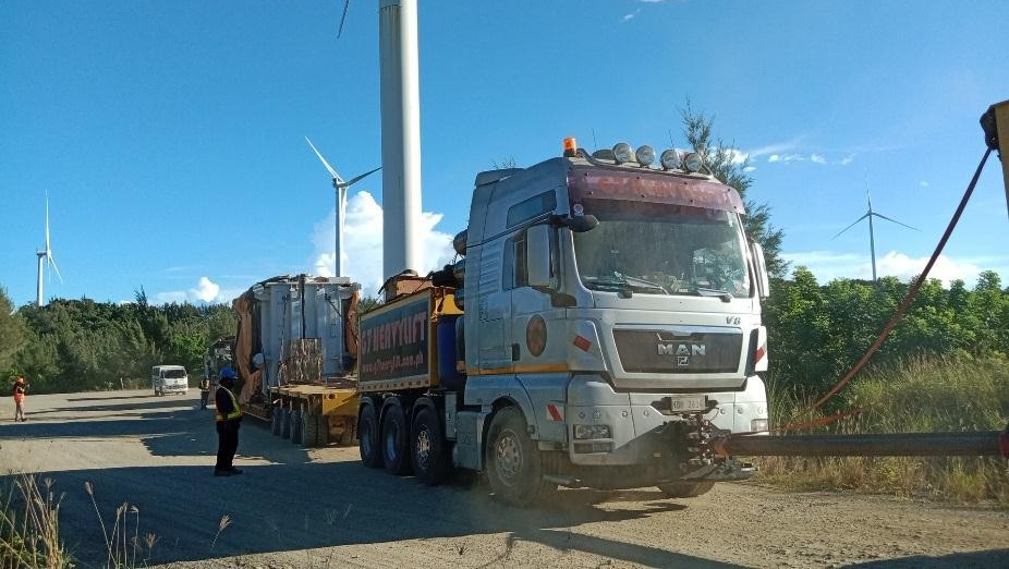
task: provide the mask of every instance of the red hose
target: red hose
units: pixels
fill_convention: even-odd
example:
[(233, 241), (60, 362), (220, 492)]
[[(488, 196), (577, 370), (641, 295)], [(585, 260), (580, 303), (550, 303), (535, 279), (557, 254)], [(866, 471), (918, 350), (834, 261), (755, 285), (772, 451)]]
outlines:
[(859, 371), (867, 364), (869, 360), (881, 346), (892, 330), (901, 319), (915, 298), (945, 246), (960, 218), (972, 194), (985, 164), (991, 152), (991, 148), (987, 148), (958, 206), (943, 235), (924, 269), (910, 289), (899, 307), (870, 348), (847, 374), (839, 381), (821, 398), (808, 408), (796, 414), (782, 430), (796, 430), (795, 421), (800, 417), (818, 409), (844, 388)]

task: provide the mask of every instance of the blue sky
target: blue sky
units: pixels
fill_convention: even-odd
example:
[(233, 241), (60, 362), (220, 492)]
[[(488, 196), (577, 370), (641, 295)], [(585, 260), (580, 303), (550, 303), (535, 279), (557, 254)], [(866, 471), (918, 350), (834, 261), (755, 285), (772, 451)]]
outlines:
[[(878, 211), (921, 229), (920, 233), (885, 223), (876, 226), (881, 271), (906, 277), (917, 272), (939, 237), (983, 150), (978, 116), (992, 103), (1009, 98), (1009, 66), (997, 59), (997, 47), (1009, 31), (1003, 3), (865, 2), (634, 1), (630, 0), (481, 2), (419, 0), (425, 247), (430, 265), (445, 259), (448, 237), (464, 227), (474, 174), (508, 157), (526, 166), (559, 153), (563, 136), (576, 135), (583, 147), (620, 141), (666, 147), (670, 128), (681, 147), (679, 112), (686, 99), (716, 118), (715, 131), (751, 156), (755, 182), (750, 196), (773, 206), (773, 222), (786, 230), (785, 253), (825, 278), (868, 275), (868, 229), (861, 225), (835, 240), (830, 237), (863, 213), (866, 179)], [(34, 299), (35, 249), (43, 244), (44, 190), (51, 194), (52, 247), (65, 281), (49, 284), (48, 296), (120, 301), (141, 287), (158, 300), (224, 300), (258, 280), (283, 273), (324, 271), (331, 258), (333, 197), (327, 176), (302, 138), (308, 135), (346, 178), (380, 164), (377, 2), (354, 0), (342, 39), (335, 35), (343, 5), (339, 0), (291, 2), (55, 2), (8, 0), (0, 4), (0, 279), (18, 305)], [(1009, 277), (1009, 226), (1000, 172), (992, 162), (946, 252), (939, 276), (972, 280), (978, 270), (992, 268)], [(346, 262), (353, 276), (371, 288), (380, 277), (380, 180), (376, 174), (351, 199)]]

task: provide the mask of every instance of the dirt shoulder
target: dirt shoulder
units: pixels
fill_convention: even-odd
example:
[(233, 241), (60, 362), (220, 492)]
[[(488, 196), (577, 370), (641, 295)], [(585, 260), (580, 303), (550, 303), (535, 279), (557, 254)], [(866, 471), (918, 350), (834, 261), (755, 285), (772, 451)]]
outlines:
[[(722, 484), (703, 497), (685, 500), (666, 499), (655, 489), (610, 493), (581, 490), (563, 490), (551, 504), (532, 510), (514, 510), (495, 503), (481, 485), (429, 488), (360, 466), (356, 448), (300, 449), (250, 421), (242, 428), (239, 464), (245, 475), (218, 479), (211, 475), (216, 443), (211, 411), (199, 411), (196, 391), (184, 397), (155, 397), (146, 392), (94, 393), (29, 397), (29, 423), (12, 424), (13, 407), (9, 399), (0, 404), (0, 464), (5, 471), (45, 473), (65, 495), (62, 512), (64, 538), (85, 567), (103, 566), (106, 558), (102, 531), (83, 484), (90, 481), (107, 524), (123, 501), (135, 506), (139, 514), (137, 534), (157, 534), (150, 563), (168, 567), (446, 567), (798, 567), (1005, 567), (1009, 554), (1009, 514), (1005, 510), (948, 507), (891, 498), (837, 493), (793, 493), (757, 484)], [(232, 522), (214, 539), (224, 514)]]

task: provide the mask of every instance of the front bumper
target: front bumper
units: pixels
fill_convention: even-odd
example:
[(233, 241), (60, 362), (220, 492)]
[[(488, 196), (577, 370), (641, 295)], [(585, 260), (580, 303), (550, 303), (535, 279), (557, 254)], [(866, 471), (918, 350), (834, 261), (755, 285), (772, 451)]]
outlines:
[[(597, 466), (622, 466), (659, 464), (684, 461), (690, 457), (689, 443), (684, 434), (690, 429), (685, 416), (662, 411), (655, 405), (669, 394), (657, 393), (617, 393), (607, 382), (596, 376), (576, 376), (569, 384), (565, 414), (568, 424), (568, 457), (572, 465)], [(766, 392), (763, 381), (757, 376), (750, 376), (743, 391), (708, 393), (704, 394), (713, 405), (710, 411), (701, 414), (718, 431), (737, 433), (749, 432), (762, 421), (766, 423), (768, 416)], [(611, 438), (586, 441), (573, 439), (572, 427), (576, 424), (609, 425)]]

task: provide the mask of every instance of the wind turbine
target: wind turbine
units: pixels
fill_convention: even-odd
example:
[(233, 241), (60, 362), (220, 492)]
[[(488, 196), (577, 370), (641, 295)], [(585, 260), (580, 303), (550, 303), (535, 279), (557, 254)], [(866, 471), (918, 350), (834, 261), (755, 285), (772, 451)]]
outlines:
[(336, 196), (335, 215), (335, 276), (342, 276), (342, 237), (344, 226), (347, 192), (350, 187), (375, 172), (381, 169), (381, 166), (355, 177), (348, 181), (344, 181), (336, 171), (316, 148), (307, 135), (305, 139), (331, 176)]
[[(44, 300), (44, 268), (43, 261), (45, 261), (47, 266), (51, 266), (55, 271), (61, 283), (63, 282), (57, 265), (52, 255), (50, 244), (49, 209), (48, 191), (46, 191), (46, 213), (45, 236), (45, 249), (35, 251), (38, 258), (37, 291), (37, 306), (43, 306)], [(51, 278), (51, 272), (49, 276)]]
[[(420, 272), (421, 258), (420, 244), (417, 237), (421, 216), (421, 157), (417, 9), (417, 0), (379, 0), (379, 37), (381, 128), (383, 179), (382, 201), (383, 211), (383, 277), (388, 278), (408, 269)], [(341, 35), (349, 8), (350, 0), (345, 0), (338, 36)]]
[(872, 209), (871, 196), (867, 181), (866, 184), (866, 191), (868, 208), (866, 213), (851, 224), (831, 238), (835, 239), (848, 230), (866, 218), (869, 222), (870, 246), (872, 269), (872, 278), (875, 283), (877, 278), (873, 217), (877, 217), (916, 231), (918, 231), (918, 229), (876, 212)]

